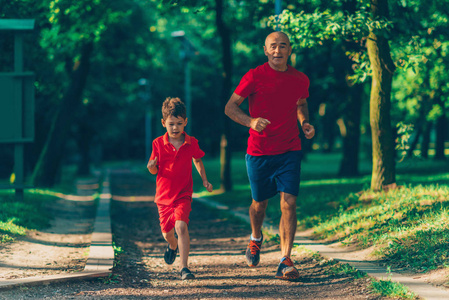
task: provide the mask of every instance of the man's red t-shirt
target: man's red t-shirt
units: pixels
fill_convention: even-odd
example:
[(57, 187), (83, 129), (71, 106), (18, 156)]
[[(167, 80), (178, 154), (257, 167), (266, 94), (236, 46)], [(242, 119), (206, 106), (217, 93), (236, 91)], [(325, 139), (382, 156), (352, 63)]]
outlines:
[(192, 159), (198, 159), (203, 157), (205, 153), (200, 148), (197, 139), (188, 135), (184, 131), (185, 139), (184, 143), (177, 152), (175, 148), (168, 140), (168, 133), (155, 139), (152, 144), (152, 153), (150, 159), (158, 158), (158, 170), (156, 182), (156, 190), (155, 201), (157, 204), (168, 205), (172, 204), (175, 200), (185, 197), (191, 197), (193, 192), (192, 167)]
[(249, 104), (249, 113), (252, 118), (262, 117), (272, 122), (260, 133), (252, 129), (249, 130), (250, 136), (248, 140), (248, 144), (247, 153), (255, 156), (281, 154), (290, 151), (301, 150), (301, 142), (299, 136), (299, 131), (297, 117), (297, 100), (308, 98), (309, 78), (303, 73), (298, 71), (289, 65), (287, 70), (284, 72), (277, 71), (271, 68), (268, 62), (260, 66), (247, 72), (243, 77), (234, 92), (241, 97), (248, 98)]

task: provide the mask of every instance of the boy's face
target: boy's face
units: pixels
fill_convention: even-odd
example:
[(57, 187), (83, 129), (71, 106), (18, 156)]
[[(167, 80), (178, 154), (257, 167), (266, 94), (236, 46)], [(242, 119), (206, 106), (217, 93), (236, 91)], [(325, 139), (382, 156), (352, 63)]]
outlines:
[(170, 116), (165, 120), (161, 119), (163, 127), (167, 129), (168, 134), (170, 138), (179, 139), (184, 131), (184, 129), (187, 124), (187, 118), (186, 118)]

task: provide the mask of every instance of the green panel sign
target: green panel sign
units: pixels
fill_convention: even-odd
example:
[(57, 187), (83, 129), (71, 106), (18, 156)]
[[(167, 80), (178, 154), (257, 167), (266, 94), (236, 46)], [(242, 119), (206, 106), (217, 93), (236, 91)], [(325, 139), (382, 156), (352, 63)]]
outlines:
[(0, 73), (0, 143), (32, 142), (34, 139), (34, 76), (32, 72), (25, 72), (23, 73)]

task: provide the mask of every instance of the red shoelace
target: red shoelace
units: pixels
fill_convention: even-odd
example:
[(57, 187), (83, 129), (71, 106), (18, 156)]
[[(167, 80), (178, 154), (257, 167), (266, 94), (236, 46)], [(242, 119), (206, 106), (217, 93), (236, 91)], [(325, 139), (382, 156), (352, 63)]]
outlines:
[(260, 251), (261, 242), (259, 242), (251, 240), (249, 243), (248, 247), (250, 248), (251, 254), (255, 255), (256, 253), (257, 255), (257, 251)]

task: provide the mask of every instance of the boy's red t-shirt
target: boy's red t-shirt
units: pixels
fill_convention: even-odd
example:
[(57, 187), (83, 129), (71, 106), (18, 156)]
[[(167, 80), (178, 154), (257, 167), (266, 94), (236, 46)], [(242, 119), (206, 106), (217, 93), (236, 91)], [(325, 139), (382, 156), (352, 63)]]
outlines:
[(168, 140), (168, 133), (155, 139), (152, 144), (153, 149), (150, 159), (158, 158), (158, 170), (156, 182), (156, 189), (155, 202), (164, 205), (170, 205), (176, 200), (185, 197), (191, 197), (193, 192), (192, 167), (192, 158), (198, 159), (203, 157), (205, 153), (200, 148), (197, 139), (188, 135), (184, 131), (185, 139), (184, 143), (177, 152), (175, 148)]
[(310, 83), (308, 77), (303, 73), (295, 69), (289, 65), (287, 71), (281, 72), (272, 69), (267, 62), (260, 66), (247, 72), (243, 77), (235, 90), (236, 94), (244, 98), (248, 98), (249, 104), (249, 113), (252, 118), (262, 117), (272, 122), (260, 133), (252, 129), (249, 130), (250, 135), (248, 142), (247, 153), (256, 156), (281, 154), (290, 151), (301, 150), (301, 143), (299, 135), (299, 130), (297, 118), (297, 101), (309, 97), (308, 87)]

